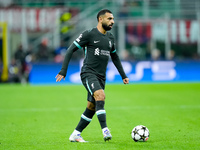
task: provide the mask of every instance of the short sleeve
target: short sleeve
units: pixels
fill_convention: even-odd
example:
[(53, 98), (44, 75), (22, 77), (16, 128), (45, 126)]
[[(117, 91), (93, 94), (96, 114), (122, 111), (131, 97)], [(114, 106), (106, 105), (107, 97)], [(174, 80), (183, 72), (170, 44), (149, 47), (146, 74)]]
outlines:
[(89, 38), (89, 33), (87, 29), (86, 31), (85, 31), (79, 35), (79, 36), (73, 43), (80, 49), (86, 45), (88, 44)]

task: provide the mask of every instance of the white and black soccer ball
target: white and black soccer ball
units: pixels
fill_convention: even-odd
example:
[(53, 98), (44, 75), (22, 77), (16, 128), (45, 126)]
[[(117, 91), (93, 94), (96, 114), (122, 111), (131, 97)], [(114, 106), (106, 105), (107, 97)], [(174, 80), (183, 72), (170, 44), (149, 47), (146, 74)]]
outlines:
[(132, 138), (135, 142), (140, 141), (144, 142), (148, 140), (150, 132), (149, 134), (149, 132), (148, 128), (142, 125), (137, 125), (139, 126), (134, 127), (131, 134)]

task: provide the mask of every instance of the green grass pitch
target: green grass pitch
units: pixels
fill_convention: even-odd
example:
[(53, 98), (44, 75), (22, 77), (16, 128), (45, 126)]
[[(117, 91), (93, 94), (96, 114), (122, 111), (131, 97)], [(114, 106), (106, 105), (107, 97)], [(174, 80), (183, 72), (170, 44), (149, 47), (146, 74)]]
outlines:
[[(105, 107), (107, 115), (107, 123), (113, 136), (112, 140), (108, 142), (104, 142), (101, 130), (96, 115), (94, 117), (92, 121), (87, 128), (83, 131), (82, 135), (85, 140), (90, 141), (87, 143), (71, 143), (68, 139), (70, 135), (76, 126), (87, 104), (86, 98), (87, 94), (86, 91), (82, 85), (33, 86), (29, 85), (24, 86), (20, 85), (4, 84), (0, 85), (0, 149), (5, 150), (92, 150), (100, 150), (104, 149), (111, 150), (123, 150), (132, 149), (153, 150), (180, 149), (178, 150), (200, 149), (200, 83), (160, 83), (158, 84), (131, 84), (127, 85), (119, 84), (107, 85), (105, 90), (106, 96), (106, 102)], [(147, 142), (134, 142), (131, 137), (131, 131), (135, 125), (146, 125), (150, 131), (150, 136)]]

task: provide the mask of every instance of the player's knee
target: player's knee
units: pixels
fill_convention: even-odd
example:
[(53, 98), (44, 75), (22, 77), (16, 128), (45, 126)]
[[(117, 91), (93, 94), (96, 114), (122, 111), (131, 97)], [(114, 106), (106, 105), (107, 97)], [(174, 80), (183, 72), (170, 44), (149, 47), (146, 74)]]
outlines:
[(88, 101), (87, 108), (90, 110), (95, 111), (95, 104), (93, 104), (93, 103)]
[(105, 94), (103, 90), (98, 90), (94, 92), (94, 97), (96, 101), (101, 101), (99, 100), (104, 101), (105, 99)]

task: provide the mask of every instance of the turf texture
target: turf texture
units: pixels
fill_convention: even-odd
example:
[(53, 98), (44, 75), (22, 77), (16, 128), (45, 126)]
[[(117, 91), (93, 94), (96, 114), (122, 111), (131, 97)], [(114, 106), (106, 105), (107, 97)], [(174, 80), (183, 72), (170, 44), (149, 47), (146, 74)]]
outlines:
[[(107, 85), (105, 90), (106, 96), (106, 101), (105, 108), (107, 115), (107, 123), (113, 136), (112, 140), (108, 142), (104, 142), (96, 114), (87, 128), (83, 131), (82, 136), (89, 143), (72, 143), (67, 140), (79, 121), (81, 115), (85, 109), (87, 103), (86, 99), (87, 95), (86, 91), (82, 85), (71, 85), (41, 86), (6, 84), (0, 84), (0, 149), (5, 150), (83, 150), (100, 150), (104, 149), (109, 150), (129, 150), (127, 149), (157, 150), (176, 149), (181, 150), (185, 149), (200, 150), (200, 144), (200, 83), (161, 83), (157, 84), (131, 84), (127, 85), (119, 84)], [(131, 130), (137, 125), (144, 125), (150, 130), (150, 136), (147, 142), (134, 142), (131, 137)]]

